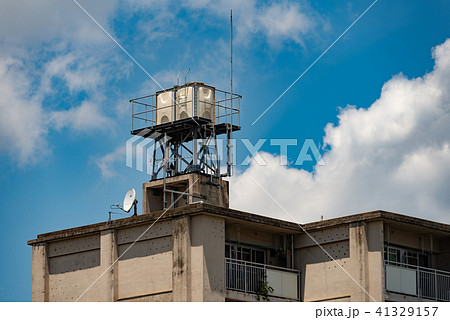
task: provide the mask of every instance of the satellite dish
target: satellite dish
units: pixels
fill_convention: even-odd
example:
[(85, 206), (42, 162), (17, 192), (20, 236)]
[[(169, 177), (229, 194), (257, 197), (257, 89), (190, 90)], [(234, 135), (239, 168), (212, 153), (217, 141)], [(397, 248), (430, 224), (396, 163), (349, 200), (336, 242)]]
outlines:
[[(137, 216), (137, 205), (138, 201), (136, 199), (136, 193), (134, 189), (130, 189), (126, 194), (123, 203), (123, 207), (119, 204), (114, 204), (109, 207), (112, 209), (119, 209), (123, 211), (124, 212), (129, 213), (134, 206), (134, 212), (133, 216)], [(109, 218), (107, 224), (107, 225), (111, 224), (111, 214), (121, 214), (113, 211), (109, 211)]]
[(136, 193), (134, 189), (130, 189), (126, 194), (123, 203), (123, 210), (128, 213), (132, 208), (136, 201)]

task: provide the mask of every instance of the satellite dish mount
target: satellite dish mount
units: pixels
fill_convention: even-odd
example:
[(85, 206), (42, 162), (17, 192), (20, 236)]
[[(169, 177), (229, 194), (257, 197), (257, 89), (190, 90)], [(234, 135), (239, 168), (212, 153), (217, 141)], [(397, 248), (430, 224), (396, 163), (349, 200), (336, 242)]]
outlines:
[[(130, 212), (132, 208), (134, 208), (134, 212), (133, 216), (137, 216), (137, 204), (138, 202), (136, 198), (136, 193), (134, 189), (130, 189), (126, 194), (123, 201), (123, 205), (119, 204), (114, 204), (109, 207), (112, 209), (119, 209), (125, 213), (129, 213)], [(122, 214), (118, 212), (109, 211), (109, 215), (108, 224), (112, 223), (111, 222), (111, 214)]]
[(136, 216), (137, 214), (137, 204), (138, 202), (136, 198), (136, 193), (134, 189), (130, 189), (127, 193), (124, 198), (123, 205), (122, 209), (121, 207), (120, 209), (127, 213), (131, 211), (131, 208), (135, 207), (134, 208), (134, 212), (133, 216)]

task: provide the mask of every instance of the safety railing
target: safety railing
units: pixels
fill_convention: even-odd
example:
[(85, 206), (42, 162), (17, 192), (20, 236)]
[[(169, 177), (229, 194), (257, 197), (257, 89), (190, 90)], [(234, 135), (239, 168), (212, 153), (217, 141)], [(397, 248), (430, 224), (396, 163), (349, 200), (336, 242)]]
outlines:
[(176, 88), (166, 90), (168, 101), (163, 105), (157, 105), (157, 101), (158, 95), (164, 92), (159, 92), (154, 94), (137, 98), (130, 100), (131, 106), (131, 127), (132, 131), (137, 129), (148, 128), (165, 123), (170, 123), (194, 117), (201, 117), (207, 114), (206, 118), (211, 120), (211, 123), (215, 125), (221, 124), (228, 125), (240, 126), (240, 95), (209, 87), (214, 90), (214, 98), (211, 100), (202, 100), (198, 97), (183, 97), (183, 99), (177, 98), (176, 94), (177, 90), (182, 90), (187, 86), (194, 86), (190, 84)]
[(440, 301), (450, 301), (450, 272), (410, 265), (403, 263), (385, 261), (385, 278), (386, 290), (389, 291), (416, 296), (422, 298)]
[[(300, 300), (300, 271), (293, 269), (279, 267), (228, 258), (225, 259), (226, 271), (226, 289), (253, 294), (265, 294), (269, 296), (284, 298), (294, 300)], [(270, 292), (266, 288), (271, 288)]]

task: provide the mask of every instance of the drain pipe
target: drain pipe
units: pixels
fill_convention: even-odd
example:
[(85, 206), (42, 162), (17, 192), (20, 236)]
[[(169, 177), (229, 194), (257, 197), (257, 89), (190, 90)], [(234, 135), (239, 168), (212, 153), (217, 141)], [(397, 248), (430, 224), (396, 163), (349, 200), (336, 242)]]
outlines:
[(295, 269), (294, 258), (294, 234), (292, 234), (291, 237), (291, 269)]

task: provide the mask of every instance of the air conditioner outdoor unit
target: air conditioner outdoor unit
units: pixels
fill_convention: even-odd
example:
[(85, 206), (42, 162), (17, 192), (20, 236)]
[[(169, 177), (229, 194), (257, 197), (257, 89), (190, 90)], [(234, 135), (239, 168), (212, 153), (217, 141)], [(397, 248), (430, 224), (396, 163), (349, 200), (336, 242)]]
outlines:
[(194, 93), (194, 86), (186, 86), (181, 88), (177, 89), (176, 96), (177, 107), (176, 114), (176, 120), (180, 120), (193, 117), (195, 116)]
[(214, 123), (215, 117), (215, 89), (212, 87), (206, 86), (201, 83), (190, 83), (182, 87), (175, 88), (157, 93), (156, 100), (156, 125), (158, 125), (194, 117), (204, 118), (209, 120)]
[(192, 83), (178, 89), (176, 95), (177, 105), (176, 120), (180, 120), (192, 117), (198, 117), (208, 119), (212, 122), (214, 122), (215, 98), (215, 93), (214, 88), (205, 86), (201, 83)]
[(174, 121), (174, 108), (175, 102), (174, 104), (173, 90), (170, 90), (158, 93), (156, 99), (156, 125), (158, 125)]
[(198, 86), (197, 96), (198, 100), (197, 109), (197, 114), (199, 117), (208, 119), (214, 122), (215, 118), (215, 92), (213, 88), (201, 86)]

